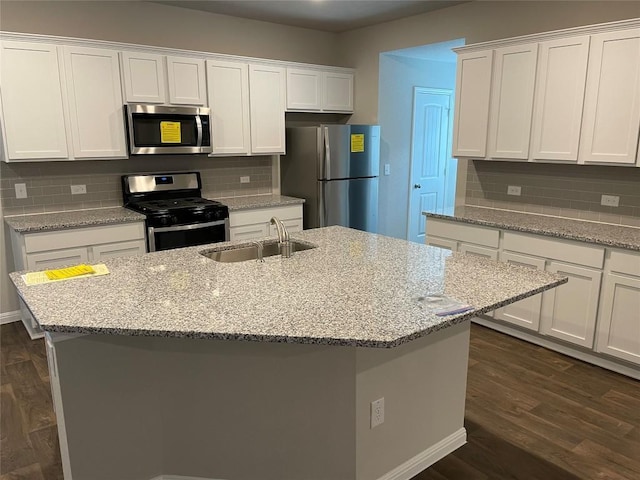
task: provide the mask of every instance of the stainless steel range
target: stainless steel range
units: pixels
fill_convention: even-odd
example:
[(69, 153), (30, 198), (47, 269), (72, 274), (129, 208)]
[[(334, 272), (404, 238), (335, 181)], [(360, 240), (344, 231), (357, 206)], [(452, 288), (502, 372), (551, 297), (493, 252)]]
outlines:
[(219, 242), (227, 240), (229, 209), (219, 202), (201, 198), (201, 178), (199, 172), (183, 173), (132, 175), (122, 176), (122, 184), (124, 207), (146, 215), (148, 252)]

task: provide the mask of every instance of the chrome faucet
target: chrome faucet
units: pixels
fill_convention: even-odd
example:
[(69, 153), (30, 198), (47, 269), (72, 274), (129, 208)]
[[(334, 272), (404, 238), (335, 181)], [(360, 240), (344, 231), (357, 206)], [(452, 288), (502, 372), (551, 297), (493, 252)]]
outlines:
[(264, 262), (263, 255), (263, 246), (262, 242), (258, 241), (251, 241), (252, 245), (256, 246), (257, 250), (257, 262), (263, 263)]
[(278, 242), (280, 250), (280, 253), (283, 258), (290, 258), (293, 252), (292, 251), (290, 239), (289, 234), (285, 226), (281, 220), (276, 217), (271, 217), (270, 223), (276, 226), (278, 237)]

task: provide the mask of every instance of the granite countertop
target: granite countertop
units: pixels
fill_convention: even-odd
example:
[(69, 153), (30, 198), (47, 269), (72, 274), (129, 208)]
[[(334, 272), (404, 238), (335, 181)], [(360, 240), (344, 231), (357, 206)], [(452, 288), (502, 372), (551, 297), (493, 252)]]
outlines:
[(23, 233), (57, 230), (71, 228), (144, 221), (146, 217), (144, 215), (122, 207), (115, 207), (111, 208), (107, 208), (50, 213), (13, 216), (4, 217), (5, 222), (16, 231)]
[(304, 199), (279, 195), (255, 195), (257, 196), (252, 196), (228, 198), (210, 198), (213, 200), (219, 201), (228, 207), (230, 211), (235, 211), (259, 208), (275, 207), (300, 204), (305, 203)]
[(640, 228), (630, 227), (541, 215), (494, 209), (483, 207), (464, 206), (456, 209), (456, 213), (452, 216), (422, 212), (428, 217), (438, 218), (479, 225), (543, 235), (632, 250), (640, 251)]
[[(244, 242), (230, 242), (156, 252), (134, 257), (109, 259), (106, 263), (109, 275), (26, 286), (19, 271), (9, 274), (24, 301), (45, 330), (56, 332), (201, 338), (376, 347), (393, 347), (566, 282), (566, 278), (550, 273), (488, 260), (471, 255), (454, 254), (442, 249), (340, 227), (329, 227), (296, 233), (293, 237), (315, 244), (317, 248), (295, 253), (291, 258), (269, 257), (263, 262), (219, 263), (200, 255), (199, 251), (214, 248), (227, 248)], [(475, 306), (470, 312), (439, 317), (432, 312), (424, 298), (427, 293), (440, 293)]]

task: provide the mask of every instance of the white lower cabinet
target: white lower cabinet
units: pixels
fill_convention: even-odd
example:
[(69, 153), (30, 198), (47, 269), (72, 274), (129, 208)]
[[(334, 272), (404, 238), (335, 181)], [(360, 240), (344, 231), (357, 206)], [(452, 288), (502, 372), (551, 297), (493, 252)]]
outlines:
[(551, 261), (547, 267), (547, 270), (569, 278), (568, 283), (547, 291), (543, 293), (542, 312), (540, 328), (541, 333), (588, 348), (592, 348), (594, 339), (602, 272), (599, 270)]
[[(501, 330), (514, 333), (528, 331), (547, 346), (556, 344), (563, 353), (575, 351), (580, 358), (614, 369), (613, 362), (603, 356), (596, 357), (594, 352), (635, 364), (640, 366), (640, 253), (620, 251), (586, 243), (467, 224), (451, 220), (427, 218), (426, 244), (494, 259), (499, 251), (499, 261), (556, 273), (568, 277), (568, 282), (558, 287), (519, 301), (495, 311), (494, 320), (487, 319), (487, 325), (506, 325)], [(630, 368), (624, 365), (616, 371), (628, 372)], [(509, 330), (506, 324), (517, 326), (518, 330)]]
[[(98, 263), (112, 258), (136, 255), (146, 253), (145, 231), (143, 222), (107, 225), (93, 227), (73, 228), (61, 230), (30, 233), (21, 233), (11, 229), (11, 240), (15, 266), (16, 270), (43, 270), (84, 263)], [(31, 338), (39, 338), (43, 336), (43, 332), (24, 303), (20, 300), (22, 320)]]
[(231, 211), (229, 218), (229, 240), (253, 240), (278, 235), (274, 225), (270, 224), (271, 217), (276, 217), (283, 222), (289, 233), (302, 231), (303, 211), (302, 204), (285, 206), (260, 208), (237, 211)]
[[(542, 294), (538, 294), (499, 309), (495, 311), (494, 318), (535, 331), (539, 331), (542, 300)], [(540, 270), (545, 270), (545, 260), (540, 258), (508, 252), (502, 252), (500, 258), (502, 262)]]
[(640, 253), (632, 253), (612, 251), (605, 266), (606, 274), (604, 280), (601, 300), (596, 347), (597, 352), (607, 354), (640, 365)]

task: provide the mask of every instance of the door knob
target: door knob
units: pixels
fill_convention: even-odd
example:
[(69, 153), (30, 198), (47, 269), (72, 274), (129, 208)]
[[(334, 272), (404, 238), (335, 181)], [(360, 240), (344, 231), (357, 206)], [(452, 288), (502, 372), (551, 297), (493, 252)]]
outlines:
[(421, 184), (414, 184), (413, 187), (415, 189), (419, 189), (421, 188)]

